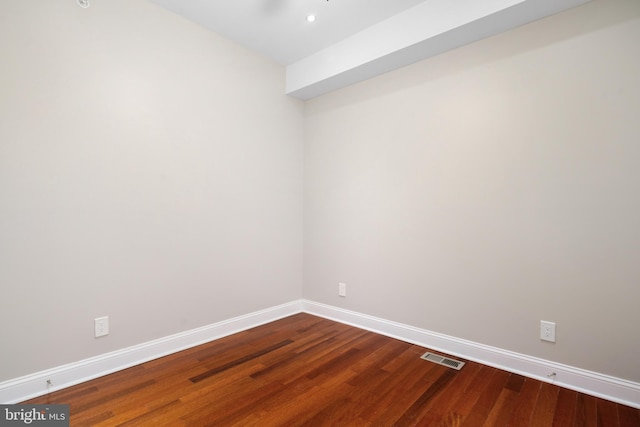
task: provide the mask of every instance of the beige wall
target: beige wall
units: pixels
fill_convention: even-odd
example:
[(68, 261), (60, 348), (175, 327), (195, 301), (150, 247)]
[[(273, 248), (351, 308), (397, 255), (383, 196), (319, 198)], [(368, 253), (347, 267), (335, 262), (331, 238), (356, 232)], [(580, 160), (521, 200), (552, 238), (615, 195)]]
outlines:
[[(80, 9), (74, 0), (4, 0), (0, 6), (0, 375), (0, 381), (82, 359), (236, 316), (299, 299), (302, 291), (302, 102), (284, 96), (284, 68), (143, 0), (95, 0), (89, 9)], [(110, 315), (111, 335), (100, 339), (93, 338), (93, 318)]]
[[(305, 298), (482, 343), (639, 382), (640, 261), (640, 2), (633, 0), (597, 0), (592, 3), (308, 102), (306, 108), (305, 185)], [(539, 341), (539, 320), (557, 321), (557, 344)], [(337, 297), (337, 282), (347, 282), (347, 298)]]

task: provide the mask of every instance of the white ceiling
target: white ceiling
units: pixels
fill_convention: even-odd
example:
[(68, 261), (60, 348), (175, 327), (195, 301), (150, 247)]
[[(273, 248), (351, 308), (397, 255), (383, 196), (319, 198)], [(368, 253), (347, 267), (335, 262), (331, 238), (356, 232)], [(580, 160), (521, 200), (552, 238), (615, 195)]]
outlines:
[[(302, 99), (308, 99), (509, 29), (587, 2), (592, 0), (157, 0), (150, 0), (161, 6), (264, 55), (287, 67), (286, 93)], [(312, 13), (316, 15), (316, 22), (306, 22), (306, 16)]]
[[(204, 26), (223, 36), (236, 41), (271, 58), (282, 65), (288, 65), (308, 56), (376, 23), (420, 3), (425, 0), (221, 0), (153, 0), (153, 2)], [(306, 22), (306, 18), (311, 12), (318, 18), (312, 23)]]

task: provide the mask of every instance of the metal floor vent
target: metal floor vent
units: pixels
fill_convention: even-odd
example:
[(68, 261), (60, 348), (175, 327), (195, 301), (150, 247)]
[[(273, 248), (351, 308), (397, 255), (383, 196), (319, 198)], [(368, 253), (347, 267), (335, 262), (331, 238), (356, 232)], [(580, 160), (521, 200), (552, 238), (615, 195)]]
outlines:
[(465, 362), (455, 360), (435, 354), (428, 352), (421, 356), (421, 360), (422, 359), (436, 363), (445, 366), (458, 370), (460, 370), (465, 364)]

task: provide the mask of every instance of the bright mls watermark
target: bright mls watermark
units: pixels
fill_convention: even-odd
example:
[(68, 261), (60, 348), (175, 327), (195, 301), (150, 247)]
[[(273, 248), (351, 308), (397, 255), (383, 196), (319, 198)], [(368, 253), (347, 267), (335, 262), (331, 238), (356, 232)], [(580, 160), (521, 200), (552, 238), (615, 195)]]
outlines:
[(53, 405), (27, 405), (17, 404), (15, 405), (0, 405), (0, 427), (11, 426), (26, 426), (53, 427), (70, 427), (69, 418), (69, 405), (51, 404)]

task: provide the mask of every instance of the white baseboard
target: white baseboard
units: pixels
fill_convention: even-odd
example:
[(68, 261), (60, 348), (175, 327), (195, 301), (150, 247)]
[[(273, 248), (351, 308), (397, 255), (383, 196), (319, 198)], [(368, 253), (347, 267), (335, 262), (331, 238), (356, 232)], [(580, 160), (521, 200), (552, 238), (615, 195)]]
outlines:
[[(633, 382), (557, 363), (493, 347), (445, 335), (324, 304), (303, 300), (301, 308), (304, 312), (337, 321), (435, 350), (444, 353), (550, 383), (563, 387), (640, 409), (640, 383)], [(555, 372), (553, 377), (547, 376)]]
[[(451, 355), (551, 383), (570, 389), (630, 406), (640, 409), (640, 383), (633, 382), (529, 356), (437, 333), (407, 325), (307, 300), (298, 300), (292, 302), (145, 343), (77, 362), (0, 383), (0, 403), (16, 403), (68, 387), (211, 341), (292, 315), (303, 312), (330, 319), (408, 342)], [(48, 388), (46, 380), (51, 380), (52, 385)], [(556, 373), (551, 379), (547, 376)]]
[[(102, 355), (66, 365), (57, 367), (0, 383), (0, 403), (5, 404), (17, 403), (26, 400), (68, 387), (183, 350), (298, 313), (302, 312), (302, 302), (300, 300), (270, 308), (155, 340)], [(51, 381), (52, 386), (47, 386), (47, 380)]]

